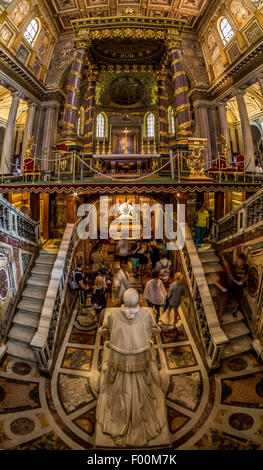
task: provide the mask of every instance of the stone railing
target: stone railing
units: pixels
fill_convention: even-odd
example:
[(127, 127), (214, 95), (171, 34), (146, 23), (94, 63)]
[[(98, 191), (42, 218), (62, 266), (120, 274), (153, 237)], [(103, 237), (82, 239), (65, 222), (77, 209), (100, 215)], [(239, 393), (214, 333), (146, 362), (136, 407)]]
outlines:
[(34, 351), (40, 372), (46, 375), (51, 375), (63, 338), (76, 302), (76, 294), (68, 289), (68, 280), (71, 273), (75, 252), (79, 242), (77, 234), (77, 226), (73, 224), (67, 224), (64, 234), (56, 260), (54, 264), (46, 296), (42, 310), (38, 328), (30, 344)]
[(256, 229), (263, 225), (263, 189), (261, 189), (253, 195), (237, 208), (215, 223), (213, 227), (213, 237), (218, 243), (222, 243), (227, 240), (241, 235), (246, 232), (251, 230), (252, 226), (254, 231)]
[(4, 199), (0, 197), (0, 232), (13, 238), (17, 238), (19, 241), (23, 241), (30, 244), (37, 245), (37, 246), (41, 244), (40, 233), (40, 226), (39, 222), (35, 222), (16, 208), (15, 206), (8, 202)]
[(220, 367), (220, 360), (225, 346), (228, 342), (228, 339), (220, 326), (212, 298), (209, 289), (201, 262), (199, 257), (188, 226), (186, 224), (185, 229), (185, 244), (183, 249), (179, 251), (181, 266), (188, 284), (188, 289), (194, 305), (197, 322), (203, 348), (203, 355), (205, 359), (207, 367), (209, 371)]

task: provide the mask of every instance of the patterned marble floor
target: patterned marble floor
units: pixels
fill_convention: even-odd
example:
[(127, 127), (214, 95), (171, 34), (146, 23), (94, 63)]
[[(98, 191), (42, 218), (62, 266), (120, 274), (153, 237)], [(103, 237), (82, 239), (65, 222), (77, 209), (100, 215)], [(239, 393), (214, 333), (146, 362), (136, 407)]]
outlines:
[[(103, 342), (97, 332), (96, 324), (88, 324), (87, 317), (74, 313), (60, 352), (55, 370), (51, 379), (41, 377), (34, 366), (7, 358), (0, 370), (0, 449), (32, 450), (39, 449), (53, 450), (82, 449), (92, 449), (94, 441), (95, 415), (97, 399), (96, 384), (101, 366)], [(246, 450), (254, 450), (263, 449), (263, 369), (250, 353), (224, 363), (216, 375), (208, 377), (185, 320), (181, 314), (180, 334), (175, 338), (172, 331), (164, 332), (157, 338), (155, 346), (158, 359), (167, 369), (170, 379), (170, 385), (166, 398), (168, 419), (173, 449)]]

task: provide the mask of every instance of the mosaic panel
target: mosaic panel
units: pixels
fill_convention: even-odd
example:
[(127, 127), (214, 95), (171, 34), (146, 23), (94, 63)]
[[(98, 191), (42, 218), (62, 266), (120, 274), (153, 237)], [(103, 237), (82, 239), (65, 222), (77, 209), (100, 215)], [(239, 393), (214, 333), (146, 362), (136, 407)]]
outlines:
[(89, 371), (91, 368), (92, 359), (93, 355), (93, 350), (87, 349), (70, 348), (68, 347), (65, 352), (61, 367), (68, 369), (80, 370), (84, 370)]
[(222, 389), (221, 402), (228, 405), (245, 407), (252, 408), (263, 408), (263, 373), (259, 372), (241, 377), (236, 377), (222, 380)]
[(94, 434), (95, 430), (95, 426), (96, 420), (95, 421), (96, 413), (96, 407), (94, 407), (88, 411), (74, 420), (73, 421), (76, 425), (86, 433), (91, 436)]
[(5, 413), (15, 412), (37, 408), (41, 406), (39, 396), (38, 384), (33, 382), (26, 382), (0, 377), (0, 414)]
[(228, 450), (256, 450), (260, 448), (260, 444), (254, 442), (249, 440), (238, 437), (222, 431), (216, 430), (218, 429), (211, 428), (195, 445), (191, 450), (221, 450), (219, 451)]
[(167, 409), (167, 413), (169, 429), (172, 434), (173, 434), (178, 431), (188, 422), (190, 418), (175, 410), (168, 406)]
[(201, 400), (203, 390), (202, 379), (200, 371), (189, 373), (171, 376), (170, 379), (169, 391), (166, 397), (169, 400), (183, 407), (192, 411), (196, 410)]
[(187, 346), (178, 346), (171, 348), (165, 348), (164, 350), (167, 363), (168, 369), (173, 369), (184, 368), (193, 366), (197, 365), (197, 362), (195, 357), (191, 346), (189, 345), (185, 345)]
[(62, 441), (60, 437), (54, 432), (50, 432), (42, 436), (14, 447), (9, 449), (10, 450), (70, 450), (70, 447)]
[(58, 394), (61, 404), (63, 408), (67, 414), (71, 413), (93, 401), (96, 398), (93, 394), (90, 385), (89, 379), (85, 377), (64, 374), (60, 373), (58, 377)]

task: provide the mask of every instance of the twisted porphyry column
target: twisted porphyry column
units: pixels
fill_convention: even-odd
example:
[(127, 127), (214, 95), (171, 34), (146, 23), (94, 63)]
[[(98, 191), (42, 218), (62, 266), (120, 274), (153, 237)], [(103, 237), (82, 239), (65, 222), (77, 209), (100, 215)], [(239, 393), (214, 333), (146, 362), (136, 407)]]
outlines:
[(93, 123), (94, 119), (95, 97), (95, 91), (98, 72), (96, 69), (91, 68), (86, 74), (88, 81), (87, 92), (87, 96), (86, 100), (87, 104), (85, 116), (84, 140), (84, 147), (85, 153), (93, 153)]
[(178, 129), (177, 134), (178, 138), (186, 138), (192, 136), (191, 126), (191, 122), (190, 105), (188, 99), (188, 86), (186, 76), (183, 65), (179, 38), (168, 38), (167, 45), (170, 56), (171, 61), (171, 65), (173, 76), (174, 93), (175, 101), (175, 106), (177, 114), (178, 120)]
[(166, 86), (165, 82), (167, 73), (166, 70), (161, 70), (156, 73), (156, 77), (158, 86), (158, 90), (159, 112), (159, 153), (168, 153), (168, 127), (169, 129), (168, 122), (168, 106)]
[(84, 62), (86, 57), (87, 49), (87, 44), (82, 42), (77, 44), (77, 48), (75, 52), (75, 56), (72, 63), (68, 84), (67, 89), (67, 93), (66, 102), (64, 110), (63, 126), (62, 131), (62, 141), (69, 144), (74, 144), (76, 141), (76, 129), (77, 117), (79, 105), (79, 99), (81, 83), (82, 78), (84, 69)]

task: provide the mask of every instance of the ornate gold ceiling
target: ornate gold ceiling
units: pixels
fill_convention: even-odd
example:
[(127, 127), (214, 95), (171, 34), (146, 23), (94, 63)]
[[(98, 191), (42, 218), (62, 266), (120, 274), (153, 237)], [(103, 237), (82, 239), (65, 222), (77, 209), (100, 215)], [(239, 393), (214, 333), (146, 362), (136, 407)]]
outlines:
[(63, 30), (68, 31), (72, 29), (70, 21), (73, 19), (95, 17), (105, 17), (123, 14), (129, 9), (135, 14), (139, 14), (151, 17), (166, 17), (184, 19), (189, 27), (194, 27), (198, 18), (203, 12), (210, 0), (45, 0), (47, 4), (51, 7), (54, 15)]

